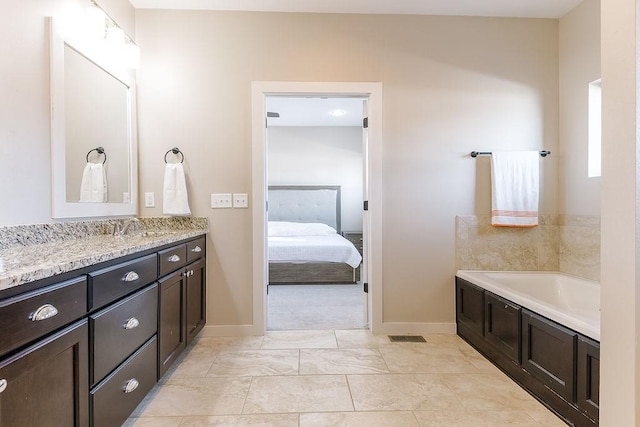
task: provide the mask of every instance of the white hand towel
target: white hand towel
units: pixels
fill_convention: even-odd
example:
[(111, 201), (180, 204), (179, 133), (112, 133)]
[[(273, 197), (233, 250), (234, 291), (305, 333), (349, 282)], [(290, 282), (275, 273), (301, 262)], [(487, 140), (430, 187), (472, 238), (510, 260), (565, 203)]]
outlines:
[(492, 225), (508, 227), (534, 227), (538, 225), (539, 185), (539, 166), (540, 156), (538, 151), (524, 151), (520, 152), (494, 152), (491, 157), (492, 199)]
[(107, 202), (107, 187), (106, 170), (104, 167), (103, 163), (92, 163), (88, 162), (84, 167), (80, 191), (80, 202)]
[(184, 169), (182, 163), (167, 163), (165, 169), (163, 192), (163, 213), (169, 215), (190, 215), (191, 213), (189, 206)]

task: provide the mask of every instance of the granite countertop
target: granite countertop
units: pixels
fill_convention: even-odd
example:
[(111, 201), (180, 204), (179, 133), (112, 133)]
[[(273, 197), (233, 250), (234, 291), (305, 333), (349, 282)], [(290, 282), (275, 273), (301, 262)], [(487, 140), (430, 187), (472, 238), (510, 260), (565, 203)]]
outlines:
[(9, 248), (0, 250), (0, 291), (34, 281), (135, 253), (173, 243), (181, 240), (206, 234), (207, 229), (183, 229), (179, 230), (139, 232), (120, 237), (104, 234), (26, 246)]

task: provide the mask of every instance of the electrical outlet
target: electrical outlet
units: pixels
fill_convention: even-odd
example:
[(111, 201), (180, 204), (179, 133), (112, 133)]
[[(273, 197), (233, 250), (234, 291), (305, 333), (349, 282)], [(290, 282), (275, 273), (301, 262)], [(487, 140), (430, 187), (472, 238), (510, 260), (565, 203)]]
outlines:
[(145, 192), (145, 207), (155, 207), (155, 196), (154, 192)]
[(221, 193), (215, 194), (211, 193), (211, 208), (217, 209), (218, 208), (232, 208), (232, 194), (228, 193)]
[(233, 195), (233, 207), (236, 208), (248, 208), (248, 194), (244, 193), (236, 193), (234, 194)]
[(123, 203), (130, 203), (130, 193), (128, 192), (123, 192), (123, 197), (122, 199)]

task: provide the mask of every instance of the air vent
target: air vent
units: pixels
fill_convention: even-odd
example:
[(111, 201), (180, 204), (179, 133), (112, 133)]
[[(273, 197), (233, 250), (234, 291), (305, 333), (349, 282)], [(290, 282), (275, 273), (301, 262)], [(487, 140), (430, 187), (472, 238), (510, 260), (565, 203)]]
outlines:
[(422, 336), (410, 335), (390, 335), (388, 336), (391, 342), (399, 342), (420, 343), (426, 343), (426, 341)]

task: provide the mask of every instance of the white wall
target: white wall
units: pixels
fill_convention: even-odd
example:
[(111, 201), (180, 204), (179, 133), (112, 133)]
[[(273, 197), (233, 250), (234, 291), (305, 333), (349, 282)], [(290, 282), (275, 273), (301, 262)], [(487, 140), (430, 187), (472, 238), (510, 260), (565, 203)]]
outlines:
[(601, 337), (600, 424), (604, 427), (615, 426), (628, 427), (640, 425), (640, 350), (638, 346), (638, 335), (640, 331), (640, 240), (639, 225), (640, 155), (638, 148), (640, 115), (638, 109), (638, 60), (640, 49), (638, 42), (638, 2), (634, 0), (607, 0), (602, 2), (602, 94), (603, 104), (602, 149), (602, 205)]
[[(252, 275), (250, 267), (252, 248), (252, 219), (249, 210), (210, 210), (210, 192), (249, 192), (251, 185), (251, 81), (346, 81), (383, 82), (383, 196), (383, 321), (404, 323), (454, 323), (455, 223), (456, 214), (477, 214), (490, 212), (488, 159), (471, 159), (470, 150), (529, 149), (558, 149), (558, 20), (409, 16), (137, 10), (136, 26), (143, 59), (138, 74), (140, 190), (161, 194), (163, 154), (176, 144), (185, 152), (192, 213), (210, 218), (212, 246), (208, 252), (208, 325), (252, 325)], [(557, 159), (552, 156), (543, 161), (541, 212), (557, 213), (558, 190)], [(140, 209), (143, 216), (160, 215), (160, 207)]]
[(560, 19), (559, 29), (560, 75), (560, 150), (557, 154), (560, 160), (560, 198), (559, 205), (560, 213), (571, 215), (600, 215), (600, 177), (589, 178), (587, 174), (588, 158), (588, 84), (601, 77), (600, 68), (600, 0), (584, 0), (581, 4)]
[(342, 127), (270, 126), (268, 130), (268, 185), (341, 185), (341, 226), (343, 231), (362, 231), (363, 172), (362, 163), (362, 127)]

